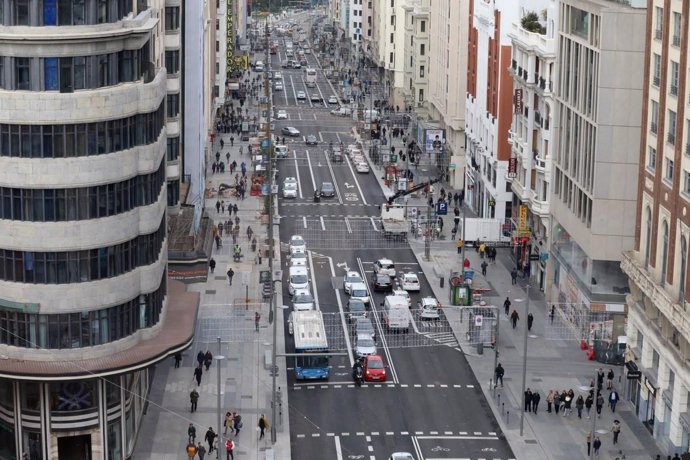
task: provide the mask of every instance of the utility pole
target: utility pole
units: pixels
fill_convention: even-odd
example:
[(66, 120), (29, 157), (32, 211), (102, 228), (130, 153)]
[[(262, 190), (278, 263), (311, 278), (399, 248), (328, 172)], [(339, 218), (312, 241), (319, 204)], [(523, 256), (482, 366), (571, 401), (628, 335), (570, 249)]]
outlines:
[(520, 436), (523, 436), (523, 432), (525, 411), (525, 405), (526, 377), (527, 355), (527, 351), (528, 329), (526, 321), (529, 315), (530, 299), (529, 294), (530, 286), (528, 283), (526, 286), (526, 305), (524, 331), (523, 340), (524, 338), (523, 351), (523, 359), (522, 382), (522, 403), (520, 423)]
[[(495, 353), (494, 360), (494, 371), (498, 365), (499, 352), (498, 347), (499, 334), (500, 322), (500, 310), (497, 306), (492, 309), (495, 315), (496, 328), (495, 326), (495, 334), (494, 349)], [(493, 394), (495, 398), (497, 385), (497, 381), (495, 371), (494, 373), (494, 389)]]
[[(431, 253), (430, 255), (431, 247), (431, 241), (432, 233), (434, 230), (434, 225), (432, 225), (432, 208), (433, 204), (431, 205), (427, 204), (427, 223), (425, 243), (425, 258), (427, 261), (431, 261)], [(427, 186), (429, 187), (429, 193), (431, 193), (431, 186)]]
[[(218, 349), (216, 358), (217, 362), (217, 419), (218, 417), (217, 432), (218, 444), (220, 444), (220, 433), (222, 425), (222, 414), (221, 381), (221, 364), (224, 357), (221, 353), (222, 352), (221, 345), (221, 337), (217, 337)], [(216, 458), (218, 457), (218, 449)]]

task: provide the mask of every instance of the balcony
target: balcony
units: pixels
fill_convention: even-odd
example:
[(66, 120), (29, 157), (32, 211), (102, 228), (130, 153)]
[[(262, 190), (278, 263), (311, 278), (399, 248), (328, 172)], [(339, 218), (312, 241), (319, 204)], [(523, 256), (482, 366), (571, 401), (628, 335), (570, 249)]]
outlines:
[(537, 154), (538, 155), (534, 157), (534, 161), (535, 169), (539, 172), (546, 173), (547, 171), (547, 163), (548, 165), (546, 158)]
[(686, 155), (690, 155), (690, 143), (687, 143), (685, 149), (685, 153)]
[(537, 54), (555, 57), (556, 53), (556, 43), (555, 39), (549, 37), (538, 33), (528, 31), (522, 27), (519, 23), (513, 23), (511, 29), (508, 34), (511, 39), (519, 43), (521, 48), (530, 49), (535, 50)]
[(535, 196), (531, 201), (530, 206), (529, 206), (532, 213), (541, 217), (546, 217), (549, 215), (550, 211), (549, 201), (545, 200), (540, 200)]
[(674, 96), (677, 96), (678, 94), (678, 86), (676, 85), (670, 85), (670, 94)]
[(544, 78), (539, 76), (538, 80), (535, 77), (535, 83), (538, 81), (538, 87), (545, 92), (551, 92), (552, 90), (552, 81), (548, 80), (548, 81)]
[(675, 134), (673, 133), (667, 133), (667, 142), (672, 145), (676, 144), (675, 143)]
[(690, 315), (686, 314), (684, 306), (679, 304), (647, 271), (641, 263), (636, 259), (634, 251), (625, 251), (622, 255), (621, 268), (628, 276), (630, 283), (631, 293), (629, 297), (637, 303), (641, 305), (645, 304), (644, 297), (648, 298), (650, 303), (656, 307), (674, 326), (683, 337), (690, 337)]
[(660, 77), (658, 76), (654, 76), (653, 79), (653, 86), (658, 87), (660, 86)]

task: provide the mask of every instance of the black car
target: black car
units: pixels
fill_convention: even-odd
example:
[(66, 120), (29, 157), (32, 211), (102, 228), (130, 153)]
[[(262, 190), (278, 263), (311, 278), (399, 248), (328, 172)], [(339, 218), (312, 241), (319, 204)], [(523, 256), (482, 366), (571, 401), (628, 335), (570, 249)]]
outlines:
[(334, 197), (335, 195), (335, 189), (333, 184), (329, 182), (323, 182), (321, 185), (319, 192), (320, 197)]
[(316, 136), (312, 135), (308, 135), (306, 138), (306, 144), (309, 145), (317, 145), (318, 143)]
[(372, 278), (372, 282), (374, 291), (393, 291), (393, 285), (391, 277), (389, 275), (381, 274), (377, 274), (375, 273)]
[(347, 307), (348, 311), (347, 316), (348, 320), (351, 322), (357, 318), (361, 317), (366, 318), (368, 315), (365, 304), (361, 300), (351, 299), (348, 302)]

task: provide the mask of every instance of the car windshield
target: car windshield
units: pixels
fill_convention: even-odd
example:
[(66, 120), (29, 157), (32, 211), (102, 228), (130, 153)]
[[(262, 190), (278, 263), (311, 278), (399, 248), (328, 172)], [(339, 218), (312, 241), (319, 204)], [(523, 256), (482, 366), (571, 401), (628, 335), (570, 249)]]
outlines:
[(367, 291), (362, 289), (360, 290), (353, 290), (352, 295), (354, 297), (366, 297), (367, 295)]
[(353, 274), (346, 277), (346, 282), (351, 282), (349, 283), (357, 282), (361, 281), (361, 277), (357, 274)]
[(292, 238), (290, 244), (294, 246), (303, 246), (304, 244), (304, 240), (301, 238)]
[(393, 264), (385, 263), (380, 263), (382, 269), (389, 269), (394, 268), (394, 266)]
[(390, 278), (386, 275), (382, 274), (378, 275), (377, 274), (377, 279), (376, 281), (380, 283), (388, 283), (390, 282)]
[(370, 337), (364, 336), (359, 338), (358, 337), (357, 345), (360, 347), (366, 347), (368, 348), (375, 347), (375, 343)]
[(295, 295), (294, 303), (312, 303), (314, 300), (311, 294), (300, 294), (296, 296)]
[(349, 306), (350, 310), (354, 312), (365, 311), (365, 307), (364, 303), (356, 301), (352, 301)]
[(322, 186), (322, 190), (331, 190), (333, 189), (333, 185), (330, 183), (323, 183)]
[(308, 282), (308, 278), (307, 275), (301, 274), (297, 275), (293, 275), (291, 278), (291, 283), (294, 284), (303, 284)]
[(369, 360), (368, 363), (368, 368), (373, 369), (383, 369), (384, 367), (382, 361), (378, 360)]

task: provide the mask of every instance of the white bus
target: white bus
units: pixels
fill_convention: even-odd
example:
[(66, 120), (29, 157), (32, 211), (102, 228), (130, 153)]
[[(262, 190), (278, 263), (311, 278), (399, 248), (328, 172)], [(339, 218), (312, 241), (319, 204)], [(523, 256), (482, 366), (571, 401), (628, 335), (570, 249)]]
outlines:
[(317, 74), (317, 73), (316, 69), (311, 68), (307, 68), (306, 71), (306, 86), (311, 88), (316, 86)]
[[(290, 314), (289, 327), (292, 331), (294, 338), (295, 352), (302, 355), (295, 358), (295, 371), (297, 379), (327, 379), (330, 371), (329, 360), (328, 356), (321, 355), (328, 352), (328, 344), (322, 315), (320, 311), (311, 310), (307, 311), (294, 311)], [(311, 353), (319, 354), (318, 356), (310, 355)]]

